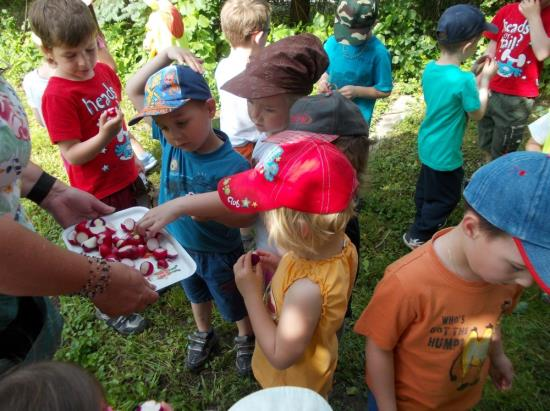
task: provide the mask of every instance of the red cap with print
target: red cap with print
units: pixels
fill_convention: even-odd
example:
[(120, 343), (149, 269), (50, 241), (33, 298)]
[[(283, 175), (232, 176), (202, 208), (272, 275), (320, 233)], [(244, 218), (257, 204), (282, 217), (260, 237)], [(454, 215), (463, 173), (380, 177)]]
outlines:
[(218, 185), (218, 192), (222, 201), (228, 208), (241, 213), (253, 213), (285, 207), (293, 210), (317, 214), (330, 214), (344, 211), (352, 199), (358, 185), (355, 171), (346, 157), (334, 145), (317, 138), (312, 132), (311, 138), (297, 141), (275, 147), (264, 160), (253, 169), (222, 179)]

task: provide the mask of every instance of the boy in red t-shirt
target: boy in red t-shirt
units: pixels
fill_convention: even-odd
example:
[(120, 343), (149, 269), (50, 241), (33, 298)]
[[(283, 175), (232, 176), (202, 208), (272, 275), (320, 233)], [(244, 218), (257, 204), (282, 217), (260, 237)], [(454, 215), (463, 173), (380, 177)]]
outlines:
[[(37, 0), (31, 6), (29, 17), (33, 30), (42, 42), (42, 50), (46, 58), (55, 68), (42, 97), (42, 108), (44, 120), (52, 142), (58, 145), (72, 186), (86, 191), (119, 210), (138, 205), (138, 196), (146, 192), (144, 185), (139, 176), (122, 112), (118, 106), (121, 99), (121, 83), (114, 71), (105, 64), (97, 62), (97, 25), (87, 6), (80, 0)], [(141, 332), (146, 326), (146, 320), (138, 314), (111, 318), (98, 311), (97, 315), (120, 333), (125, 335)]]
[(479, 145), (487, 154), (487, 159), (492, 159), (517, 149), (522, 140), (529, 116), (534, 104), (534, 99), (539, 95), (539, 82), (543, 69), (543, 61), (550, 56), (550, 0), (525, 0), (507, 5), (499, 10), (492, 22), (500, 29), (497, 34), (485, 33), (491, 41), (485, 54), (497, 60), (499, 68), (497, 73), (490, 82), (491, 95), (485, 117), (478, 123)]

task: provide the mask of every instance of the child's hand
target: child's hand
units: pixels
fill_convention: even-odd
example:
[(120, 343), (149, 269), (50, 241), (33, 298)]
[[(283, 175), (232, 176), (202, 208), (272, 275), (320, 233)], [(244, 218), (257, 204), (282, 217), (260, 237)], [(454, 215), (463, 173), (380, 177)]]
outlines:
[(481, 83), (483, 86), (483, 82), (486, 82), (488, 86), (488, 81), (497, 73), (498, 69), (498, 65), (495, 59), (489, 58), (487, 58), (484, 63), (479, 76), (480, 76)]
[(172, 200), (149, 210), (137, 223), (137, 229), (140, 234), (149, 237), (153, 237), (168, 224), (175, 220), (180, 216), (178, 207), (173, 200)]
[(349, 99), (352, 99), (356, 97), (356, 90), (355, 86), (351, 85), (348, 85), (343, 87), (338, 90), (343, 96)]
[(513, 368), (512, 362), (510, 360), (506, 355), (502, 354), (495, 358), (491, 358), (491, 365), (489, 371), (489, 373), (494, 384), (497, 389), (502, 391), (509, 390), (512, 386), (512, 382), (515, 374)]
[(262, 269), (275, 273), (280, 262), (281, 258), (280, 256), (258, 249), (254, 253), (258, 255), (260, 259), (260, 263), (262, 264)]
[(124, 116), (121, 110), (115, 107), (116, 113), (114, 117), (106, 110), (101, 113), (99, 120), (99, 129), (104, 135), (110, 141), (119, 133), (122, 127)]
[(200, 73), (204, 72), (203, 64), (203, 60), (197, 57), (192, 53), (188, 50), (183, 48), (173, 46), (165, 49), (166, 57), (172, 61), (175, 61), (179, 64), (184, 64), (190, 67), (194, 71)]
[(491, 59), (492, 58), (488, 55), (483, 55), (478, 58), (474, 63), (471, 69), (471, 70), (474, 74), (476, 77), (480, 75), (484, 66), (487, 61)]
[(519, 7), (520, 12), (525, 16), (527, 20), (529, 20), (534, 17), (539, 16), (541, 11), (540, 4), (540, 0), (522, 0)]
[(248, 252), (240, 257), (237, 261), (234, 266), (235, 281), (241, 295), (246, 299), (247, 296), (261, 296), (263, 292), (264, 281), (262, 268), (262, 264), (261, 262), (253, 266), (252, 263), (252, 252)]
[(318, 92), (322, 94), (325, 94), (330, 92), (331, 91), (330, 84), (328, 80), (329, 78), (327, 73), (324, 73), (321, 77), (317, 83)]

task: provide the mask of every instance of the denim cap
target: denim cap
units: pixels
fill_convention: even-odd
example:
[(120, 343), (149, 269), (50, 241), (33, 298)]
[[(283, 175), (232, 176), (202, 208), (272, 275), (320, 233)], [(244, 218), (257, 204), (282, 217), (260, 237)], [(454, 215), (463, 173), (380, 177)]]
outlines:
[(349, 45), (359, 45), (365, 42), (369, 33), (373, 27), (378, 16), (378, 0), (341, 0), (337, 6), (335, 15), (334, 32), (335, 39), (342, 44)]
[(184, 65), (170, 65), (158, 71), (149, 77), (145, 86), (144, 102), (144, 106), (140, 113), (129, 121), (128, 125), (133, 125), (140, 121), (144, 116), (155, 116), (169, 113), (185, 105), (188, 101), (193, 100), (205, 101), (211, 98), (211, 92), (203, 76)]
[(474, 173), (464, 192), (464, 198), (476, 212), (493, 225), (513, 237), (524, 262), (534, 279), (545, 292), (550, 292), (550, 155), (533, 152), (513, 152), (499, 158), (484, 166)]
[(468, 4), (458, 4), (447, 8), (441, 16), (438, 23), (436, 36), (438, 41), (443, 44), (454, 44), (469, 40), (481, 34), (485, 31), (493, 33), (497, 33), (499, 28), (495, 25), (487, 22), (482, 12), (477, 8)]

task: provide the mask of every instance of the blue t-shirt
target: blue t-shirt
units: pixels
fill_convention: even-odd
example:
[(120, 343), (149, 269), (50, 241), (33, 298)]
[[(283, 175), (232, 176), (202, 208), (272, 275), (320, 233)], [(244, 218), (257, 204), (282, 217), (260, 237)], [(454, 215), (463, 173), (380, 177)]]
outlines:
[[(249, 163), (240, 155), (233, 150), (228, 138), (224, 133), (218, 130), (214, 130), (216, 134), (225, 143), (212, 153), (202, 154), (188, 152), (170, 145), (166, 140), (158, 125), (153, 121), (153, 138), (159, 140), (162, 148), (162, 155), (159, 200), (160, 205), (172, 199), (187, 195), (216, 191), (218, 182), (223, 178), (249, 169)], [(230, 228), (214, 221), (198, 222), (187, 216), (183, 216), (167, 226), (169, 233), (177, 239), (184, 248), (201, 252), (212, 252), (225, 253), (233, 251), (241, 245), (240, 232), (238, 228)]]
[[(334, 36), (330, 36), (324, 44), (324, 48), (329, 57), (329, 66), (327, 70), (330, 83), (339, 89), (347, 85), (352, 85), (368, 87), (373, 87), (382, 92), (391, 92), (392, 86), (391, 58), (387, 49), (375, 36), (371, 36), (365, 43), (357, 46), (345, 45), (337, 42)], [(352, 99), (359, 107), (366, 121), (370, 123), (376, 99), (360, 98)]]
[(449, 171), (457, 169), (463, 165), (463, 157), (461, 148), (467, 122), (467, 112), (472, 112), (480, 109), (480, 101), (474, 73), (462, 71), (457, 65), (440, 65), (432, 60), (425, 68), (422, 79), (422, 83), (426, 108), (426, 114), (419, 131), (418, 140), (419, 157), (422, 163), (433, 169), (440, 171)]

